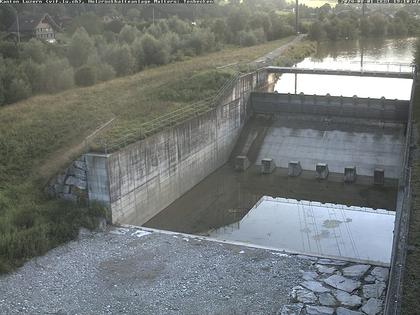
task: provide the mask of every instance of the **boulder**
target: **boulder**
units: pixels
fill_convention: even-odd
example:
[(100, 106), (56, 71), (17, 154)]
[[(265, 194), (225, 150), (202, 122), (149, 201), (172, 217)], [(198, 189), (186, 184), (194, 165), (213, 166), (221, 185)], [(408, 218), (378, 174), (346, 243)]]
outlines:
[(316, 303), (318, 299), (315, 294), (311, 291), (300, 286), (297, 286), (292, 288), (291, 296), (293, 300), (298, 302), (305, 303)]
[(361, 309), (362, 311), (368, 315), (373, 315), (380, 314), (382, 311), (382, 307), (383, 301), (375, 298), (372, 298), (368, 300), (368, 301)]
[(335, 306), (338, 304), (337, 301), (334, 296), (330, 293), (321, 293), (318, 295), (319, 301), (319, 303), (324, 306)]
[(388, 280), (388, 276), (389, 272), (388, 268), (380, 267), (375, 267), (371, 272), (370, 274), (378, 280), (381, 281), (385, 282)]
[(305, 281), (301, 283), (301, 287), (302, 286), (312, 291), (317, 293), (330, 292), (331, 290), (323, 286), (321, 282), (315, 281), (311, 280), (313, 281)]
[(376, 282), (378, 283), (364, 285), (362, 288), (363, 296), (368, 299), (371, 298), (380, 298), (384, 292), (386, 288), (386, 287), (385, 283), (381, 282)]
[(361, 277), (368, 271), (371, 266), (369, 265), (359, 264), (357, 265), (353, 265), (345, 268), (344, 267), (342, 271), (344, 276), (360, 278)]
[(361, 283), (362, 282), (354, 280), (338, 275), (333, 275), (324, 280), (325, 283), (337, 289), (342, 290), (347, 292), (351, 292), (360, 287)]
[(306, 308), (306, 314), (311, 315), (333, 315), (334, 313), (334, 309), (332, 308), (321, 306), (317, 306), (307, 305)]
[(334, 293), (338, 301), (344, 306), (353, 307), (357, 307), (361, 305), (362, 303), (362, 298), (356, 295), (352, 295), (344, 291), (338, 290), (334, 292)]

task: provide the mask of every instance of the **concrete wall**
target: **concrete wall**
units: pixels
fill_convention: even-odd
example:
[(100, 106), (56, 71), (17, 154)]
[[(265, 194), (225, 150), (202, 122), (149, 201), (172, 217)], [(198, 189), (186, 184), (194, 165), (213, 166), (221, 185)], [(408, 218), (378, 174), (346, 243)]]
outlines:
[(294, 113), (327, 116), (347, 117), (365, 119), (371, 119), (385, 121), (401, 122), (406, 123), (408, 119), (409, 107), (409, 101), (382, 99), (376, 99), (352, 97), (345, 97), (308, 95), (301, 94), (297, 95), (272, 93), (253, 92), (251, 95), (252, 108), (254, 112), (261, 113)]
[[(218, 106), (206, 113), (174, 127), (162, 131), (146, 139), (130, 145), (125, 148), (106, 157), (107, 163), (105, 168), (101, 163), (102, 170), (107, 170), (109, 185), (109, 203), (111, 210), (113, 223), (126, 223), (140, 225), (144, 223), (166, 207), (222, 165), (226, 163), (235, 144), (248, 115), (248, 107), (249, 93), (254, 89), (272, 82), (275, 76), (266, 74), (265, 70), (240, 77)], [(94, 177), (94, 182), (101, 178), (96, 186), (90, 184), (89, 176), (89, 196), (94, 199), (104, 200), (106, 191), (105, 178), (102, 172), (98, 171)]]
[(317, 163), (327, 163), (330, 171), (342, 174), (346, 166), (355, 166), (358, 175), (373, 176), (375, 168), (384, 169), (386, 178), (398, 179), (400, 175), (405, 139), (405, 132), (409, 111), (409, 101), (347, 97), (322, 96), (301, 94), (297, 95), (272, 93), (252, 92), (251, 97), (252, 108), (255, 113), (274, 114), (274, 123), (270, 128), (261, 147), (257, 162), (264, 158), (273, 158), (277, 166), (286, 168), (289, 162), (295, 160), (300, 162), (303, 169), (314, 171)]

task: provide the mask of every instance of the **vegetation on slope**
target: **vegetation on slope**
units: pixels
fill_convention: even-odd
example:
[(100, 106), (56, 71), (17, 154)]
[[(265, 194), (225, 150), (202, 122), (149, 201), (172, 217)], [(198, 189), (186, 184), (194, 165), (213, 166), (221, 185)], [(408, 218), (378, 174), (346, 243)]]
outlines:
[[(39, 15), (47, 12), (63, 24), (63, 28), (57, 35), (58, 43), (52, 44), (33, 38), (28, 41), (24, 35), (20, 44), (14, 41), (12, 36), (0, 36), (0, 105), (12, 103), (36, 94), (47, 93), (56, 93), (76, 86), (86, 86), (139, 72), (147, 68), (182, 60), (220, 50), (228, 46), (251, 46), (293, 35), (293, 14), (282, 15), (276, 14), (275, 9), (285, 7), (285, 3), (266, 0), (259, 3), (226, 3), (209, 6), (196, 6), (198, 9), (189, 16), (183, 16), (175, 6), (153, 6), (156, 10), (156, 18), (151, 19), (153, 11), (142, 6), (104, 6), (99, 9), (97, 6), (42, 6), (32, 7), (5, 5), (0, 12), (0, 30), (7, 32), (19, 12), (21, 20), (32, 18), (34, 12)], [(105, 22), (111, 15), (114, 19), (109, 22)], [(182, 7), (187, 12), (187, 6)]]
[[(408, 248), (406, 260), (406, 265), (403, 282), (403, 296), (401, 314), (417, 314), (419, 309), (418, 304), (418, 300), (420, 296), (420, 157), (414, 156), (412, 163), (411, 181), (412, 187), (412, 200), (410, 216), (408, 242)], [(417, 84), (414, 97), (413, 110), (413, 117), (415, 128), (414, 128), (417, 133), (420, 131), (420, 84)], [(417, 66), (420, 66), (420, 39), (418, 39), (415, 60)], [(420, 140), (417, 135), (417, 141), (416, 146), (418, 151), (420, 146)]]
[[(47, 250), (75, 236), (80, 226), (92, 226), (94, 219), (102, 212), (98, 208), (79, 207), (59, 201), (50, 200), (44, 196), (43, 189), (48, 179), (67, 164), (81, 152), (71, 149), (79, 146), (90, 133), (112, 118), (116, 117), (106, 134), (111, 138), (117, 138), (132, 130), (136, 130), (144, 122), (164, 114), (213, 94), (232, 74), (232, 70), (214, 70), (220, 66), (235, 63), (247, 63), (269, 52), (290, 40), (289, 38), (237, 50), (233, 48), (183, 61), (148, 69), (134, 75), (116, 79), (89, 87), (72, 89), (55, 95), (40, 95), (11, 105), (0, 107), (0, 271), (6, 271), (18, 266), (29, 258), (43, 253)], [(67, 151), (73, 152), (74, 156), (65, 156)]]

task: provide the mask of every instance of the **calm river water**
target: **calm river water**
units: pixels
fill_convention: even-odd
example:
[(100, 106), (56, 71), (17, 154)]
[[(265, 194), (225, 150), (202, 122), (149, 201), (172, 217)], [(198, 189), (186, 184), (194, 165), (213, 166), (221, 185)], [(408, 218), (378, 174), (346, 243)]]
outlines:
[[(366, 41), (341, 41), (333, 43), (327, 42), (318, 45), (317, 53), (313, 56), (306, 58), (295, 66), (302, 68), (313, 68), (355, 70), (401, 71), (406, 72), (412, 70), (409, 65), (412, 61), (415, 38), (406, 39), (370, 39)], [(406, 100), (410, 99), (411, 79), (398, 79), (363, 77), (349, 77), (325, 75), (297, 75), (297, 82), (295, 86), (295, 74), (283, 74), (278, 81), (274, 89), (280, 93), (299, 93), (323, 95), (328, 93), (337, 96), (353, 96), (377, 98), (381, 97)]]

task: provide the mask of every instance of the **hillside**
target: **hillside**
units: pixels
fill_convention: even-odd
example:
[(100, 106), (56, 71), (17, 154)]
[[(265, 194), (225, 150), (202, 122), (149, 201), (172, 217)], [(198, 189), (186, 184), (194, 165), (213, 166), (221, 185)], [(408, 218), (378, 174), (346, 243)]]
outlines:
[[(90, 225), (94, 223), (91, 218), (97, 216), (99, 209), (80, 208), (58, 201), (48, 200), (43, 193), (43, 188), (47, 180), (83, 151), (83, 142), (86, 137), (114, 117), (115, 119), (105, 132), (109, 138), (117, 138), (134, 129), (143, 123), (160, 115), (210, 96), (232, 76), (232, 70), (216, 70), (217, 67), (233, 63), (246, 64), (291, 40), (291, 37), (248, 48), (229, 49), (184, 61), (145, 70), (137, 74), (88, 87), (69, 90), (55, 95), (42, 95), (0, 108), (0, 191), (0, 271), (8, 270), (28, 257), (40, 254), (62, 242), (76, 236), (79, 225)], [(300, 48), (286, 50), (285, 55), (301, 53)], [(302, 51), (308, 53), (308, 43), (296, 44), (303, 47)]]

